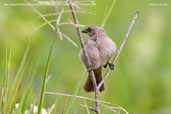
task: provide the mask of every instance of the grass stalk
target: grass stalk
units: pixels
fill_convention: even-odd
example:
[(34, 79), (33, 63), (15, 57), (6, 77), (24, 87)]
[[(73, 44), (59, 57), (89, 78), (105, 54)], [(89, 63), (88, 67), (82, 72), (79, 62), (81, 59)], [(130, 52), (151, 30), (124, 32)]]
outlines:
[(5, 114), (5, 105), (7, 101), (8, 87), (9, 73), (10, 60), (11, 52), (10, 48), (6, 47), (5, 52), (5, 61), (4, 65), (5, 69), (5, 73), (2, 86), (1, 91), (1, 108), (2, 114)]
[(116, 0), (113, 0), (110, 8), (109, 9), (108, 13), (107, 14), (102, 22), (101, 26), (104, 27), (110, 16), (114, 7), (116, 3)]
[(19, 96), (19, 91), (22, 81), (23, 77), (22, 76), (24, 75), (22, 75), (24, 71), (26, 61), (30, 48), (30, 43), (29, 43), (24, 54), (23, 58), (19, 67), (17, 71), (13, 86), (12, 90), (12, 94), (10, 95), (12, 95), (9, 100), (10, 104), (9, 102), (9, 107), (8, 105), (6, 109), (8, 113), (9, 114), (11, 114), (15, 105), (17, 98), (18, 94)]
[(46, 81), (49, 71), (50, 64), (51, 60), (52, 50), (53, 52), (53, 45), (55, 44), (52, 44), (50, 49), (47, 61), (45, 68), (44, 76), (43, 79), (41, 89), (39, 100), (38, 109), (38, 113), (36, 114), (41, 114), (42, 106), (43, 108), (44, 94), (46, 86)]

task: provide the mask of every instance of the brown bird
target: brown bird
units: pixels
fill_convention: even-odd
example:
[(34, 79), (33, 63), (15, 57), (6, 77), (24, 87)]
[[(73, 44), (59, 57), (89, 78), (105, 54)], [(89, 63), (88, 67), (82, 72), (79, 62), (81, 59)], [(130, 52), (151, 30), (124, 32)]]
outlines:
[[(108, 64), (110, 68), (113, 69), (114, 65), (109, 63), (109, 61), (116, 50), (116, 46), (114, 42), (109, 38), (102, 27), (89, 27), (81, 32), (88, 34), (89, 36), (88, 40), (85, 41), (85, 48), (90, 60), (91, 64), (91, 68), (93, 69), (95, 76), (97, 85), (101, 82), (102, 78), (102, 66), (107, 67)], [(93, 83), (89, 75), (88, 78), (84, 86), (85, 91), (89, 92), (94, 91)], [(85, 57), (82, 50), (81, 51), (80, 57), (82, 62), (86, 65), (85, 58)], [(104, 84), (103, 84), (100, 89), (100, 91), (101, 93), (104, 89)]]

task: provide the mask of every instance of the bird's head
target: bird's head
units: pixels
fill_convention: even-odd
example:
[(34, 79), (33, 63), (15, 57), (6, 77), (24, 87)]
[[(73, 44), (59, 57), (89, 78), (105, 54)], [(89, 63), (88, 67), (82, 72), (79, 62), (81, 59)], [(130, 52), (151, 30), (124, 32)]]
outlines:
[(97, 26), (93, 27), (89, 27), (81, 31), (83, 32), (81, 33), (85, 33), (89, 35), (89, 36), (93, 36), (99, 34), (104, 33), (104, 29), (102, 27), (98, 27)]

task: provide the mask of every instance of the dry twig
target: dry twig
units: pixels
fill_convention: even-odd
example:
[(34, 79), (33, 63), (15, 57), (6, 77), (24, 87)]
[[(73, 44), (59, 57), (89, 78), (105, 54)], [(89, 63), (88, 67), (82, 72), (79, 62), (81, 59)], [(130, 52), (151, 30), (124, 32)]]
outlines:
[[(36, 9), (31, 3), (26, 0), (23, 0), (27, 3), (26, 4), (30, 6), (34, 12), (40, 16), (45, 22), (46, 23), (44, 23), (37, 28), (33, 30), (35, 31), (31, 32), (33, 33), (38, 30), (42, 27), (46, 25), (47, 23), (52, 29), (52, 30), (58, 33), (61, 40), (63, 39), (63, 35), (64, 37), (64, 38), (76, 47), (78, 47), (78, 45), (68, 36), (62, 32), (61, 33), (60, 28), (61, 24), (60, 23), (61, 17), (63, 13), (64, 9), (62, 10), (61, 11), (57, 19), (55, 20), (56, 24), (56, 29), (55, 26), (51, 23), (55, 21), (53, 20), (51, 21), (47, 20), (47, 18)], [(72, 23), (71, 25), (73, 25)]]
[[(112, 111), (114, 111), (114, 109), (116, 113), (116, 109), (118, 112), (119, 110), (125, 113), (126, 114), (130, 114), (126, 111), (127, 110), (122, 107), (118, 105), (114, 104), (111, 103), (111, 102), (100, 100), (98, 99), (99, 104), (104, 107), (111, 110)], [(70, 94), (62, 93), (50, 92), (46, 91), (45, 94), (48, 95), (56, 95), (60, 96), (69, 97), (75, 98), (86, 101), (95, 102), (96, 100), (95, 99), (83, 96), (74, 95)]]
[[(139, 13), (137, 10), (133, 16), (132, 20), (128, 28), (128, 31), (127, 31), (121, 44), (115, 55), (113, 61), (111, 62), (115, 65), (122, 50), (125, 45), (129, 35), (134, 25), (137, 18), (138, 18)], [(103, 80), (99, 83), (98, 87), (98, 91), (106, 79), (109, 75), (111, 71), (111, 70), (109, 67), (104, 75)]]
[[(81, 32), (81, 30), (79, 26), (76, 26), (76, 27), (78, 34), (80, 42), (83, 52), (83, 53), (85, 57), (87, 66), (86, 65), (89, 74), (91, 74), (88, 76), (92, 76), (90, 78), (92, 79), (95, 93), (95, 105), (96, 103), (95, 110), (96, 114), (100, 114), (99, 108), (98, 95), (99, 91), (98, 93), (97, 85), (94, 73), (91, 67), (91, 63), (89, 59), (88, 55), (84, 47), (84, 43), (83, 36)], [(76, 13), (74, 9), (73, 4), (71, 0), (68, 0), (68, 3), (72, 14), (74, 23), (77, 25), (79, 25), (79, 23)]]
[(80, 106), (90, 110), (96, 112), (95, 108), (93, 107), (88, 106), (83, 104), (80, 104)]

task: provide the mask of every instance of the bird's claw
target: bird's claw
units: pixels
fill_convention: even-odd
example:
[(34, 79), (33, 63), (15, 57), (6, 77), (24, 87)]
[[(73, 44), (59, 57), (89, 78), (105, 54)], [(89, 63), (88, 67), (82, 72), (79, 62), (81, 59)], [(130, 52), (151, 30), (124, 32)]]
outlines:
[(106, 68), (108, 64), (106, 64), (102, 67)]
[(114, 70), (115, 66), (113, 63), (108, 63), (110, 69), (113, 70)]

